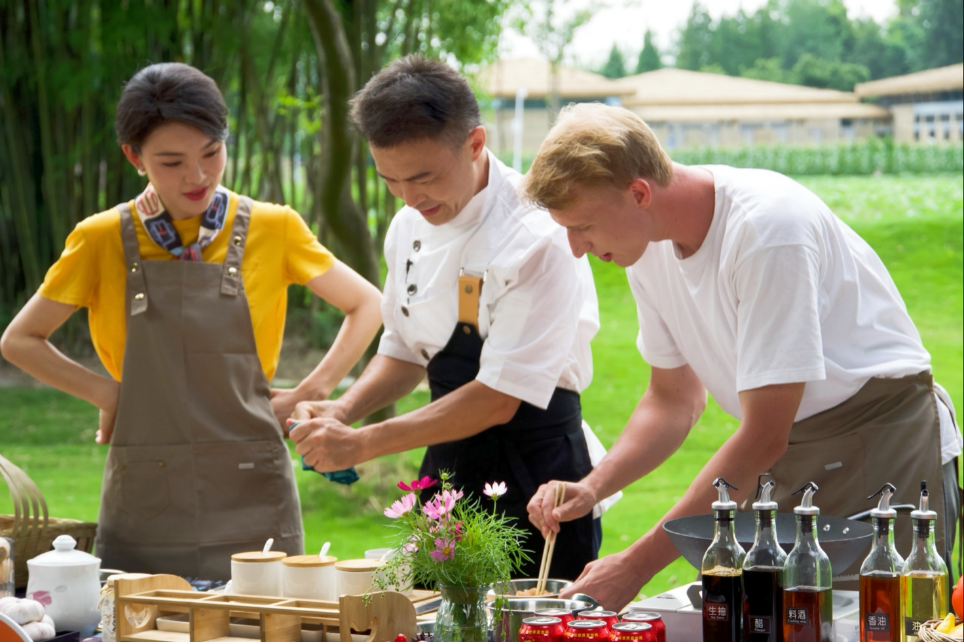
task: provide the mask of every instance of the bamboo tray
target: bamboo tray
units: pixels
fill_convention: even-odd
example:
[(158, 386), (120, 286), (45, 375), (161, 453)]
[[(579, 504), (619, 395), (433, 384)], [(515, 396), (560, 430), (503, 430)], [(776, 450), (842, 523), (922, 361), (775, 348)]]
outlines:
[[(245, 595), (221, 594), (194, 591), (184, 579), (171, 575), (154, 575), (138, 579), (118, 579), (114, 581), (114, 621), (117, 641), (206, 642), (301, 641), (302, 625), (321, 625), (326, 633), (338, 631), (340, 641), (353, 641), (351, 630), (370, 631), (366, 641), (391, 641), (401, 633), (410, 640), (416, 635), (416, 605), (433, 600), (438, 595), (429, 591), (415, 591), (411, 598), (396, 592), (374, 593), (369, 597), (344, 595), (336, 602), (317, 601)], [(258, 621), (261, 638), (231, 637), (230, 632), (230, 618), (241, 618)], [(157, 618), (186, 612), (190, 621), (187, 633), (158, 629)]]

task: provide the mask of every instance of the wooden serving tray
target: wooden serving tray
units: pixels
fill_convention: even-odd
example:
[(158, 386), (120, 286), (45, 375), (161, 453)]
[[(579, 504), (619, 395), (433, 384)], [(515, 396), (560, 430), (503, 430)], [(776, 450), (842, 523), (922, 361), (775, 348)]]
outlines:
[[(390, 641), (402, 633), (411, 640), (416, 635), (416, 606), (434, 600), (438, 594), (430, 591), (413, 591), (411, 598), (396, 592), (373, 593), (370, 597), (343, 595), (335, 602), (230, 594), (216, 594), (194, 591), (185, 579), (171, 575), (155, 575), (138, 579), (118, 579), (114, 581), (116, 641), (210, 642), (300, 641), (302, 624), (321, 624), (329, 632), (338, 631), (340, 641), (352, 641), (351, 631), (371, 631), (366, 641)], [(229, 633), (231, 617), (254, 619), (260, 623), (260, 639), (231, 637)], [(185, 633), (157, 629), (157, 617), (185, 612), (189, 617), (189, 631)]]

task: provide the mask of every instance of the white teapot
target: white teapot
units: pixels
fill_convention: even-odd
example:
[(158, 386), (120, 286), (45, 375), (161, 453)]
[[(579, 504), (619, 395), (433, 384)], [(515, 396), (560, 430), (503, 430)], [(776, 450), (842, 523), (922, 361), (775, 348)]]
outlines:
[(101, 559), (85, 552), (75, 550), (76, 540), (68, 535), (61, 535), (53, 541), (54, 550), (47, 552), (27, 561), (29, 576), (26, 596), (43, 604), (46, 612), (54, 621), (58, 630), (79, 631), (81, 638), (92, 636), (101, 618), (98, 606), (100, 598), (99, 572)]

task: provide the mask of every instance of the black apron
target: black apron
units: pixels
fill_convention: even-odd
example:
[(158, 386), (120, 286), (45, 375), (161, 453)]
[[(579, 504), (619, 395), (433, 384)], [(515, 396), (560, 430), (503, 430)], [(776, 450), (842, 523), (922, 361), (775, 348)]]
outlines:
[[(440, 468), (454, 474), (450, 483), (467, 494), (480, 495), (485, 483), (505, 481), (508, 487), (507, 494), (498, 500), (497, 510), (516, 519), (516, 527), (528, 531), (522, 544), (532, 560), (522, 567), (522, 578), (538, 576), (544, 541), (541, 535), (529, 521), (526, 506), (540, 485), (551, 480), (578, 481), (590, 473), (592, 467), (582, 425), (580, 398), (578, 393), (556, 387), (547, 410), (542, 410), (523, 401), (509, 423), (492, 427), (474, 436), (428, 447), (418, 475), (437, 479)], [(428, 362), (427, 371), (433, 401), (474, 380), (479, 372), (481, 351), (484, 343), (475, 324), (460, 320), (445, 347)], [(597, 558), (601, 540), (601, 522), (590, 515), (563, 524), (557, 540), (549, 573), (550, 578), (575, 580), (582, 572), (586, 564)], [(439, 485), (422, 493), (423, 502), (440, 489)], [(462, 300), (463, 291), (459, 288), (460, 310), (465, 310)]]

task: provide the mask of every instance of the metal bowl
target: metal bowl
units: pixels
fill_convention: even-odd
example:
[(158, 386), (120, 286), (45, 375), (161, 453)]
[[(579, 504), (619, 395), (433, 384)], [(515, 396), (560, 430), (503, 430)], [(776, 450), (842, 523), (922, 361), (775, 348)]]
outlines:
[[(541, 597), (507, 597), (508, 606), (502, 609), (501, 629), (507, 636), (506, 641), (518, 641), (518, 633), (524, 619), (533, 615), (536, 611), (553, 608), (561, 608), (571, 611), (574, 617), (578, 612), (594, 608), (598, 605), (585, 601), (570, 600)], [(495, 611), (495, 601), (487, 601), (486, 606), (491, 616)], [(499, 626), (493, 621), (493, 629), (496, 633), (496, 639), (500, 639)]]
[[(507, 596), (511, 598), (518, 597), (525, 598), (529, 597), (534, 598), (557, 598), (561, 590), (572, 585), (572, 581), (561, 579), (547, 579), (545, 585), (546, 594), (537, 596), (518, 596), (516, 592), (536, 588), (538, 580), (534, 578), (531, 579), (515, 579), (511, 580), (506, 584), (502, 584), (497, 587)], [(489, 594), (494, 596), (494, 590)]]

